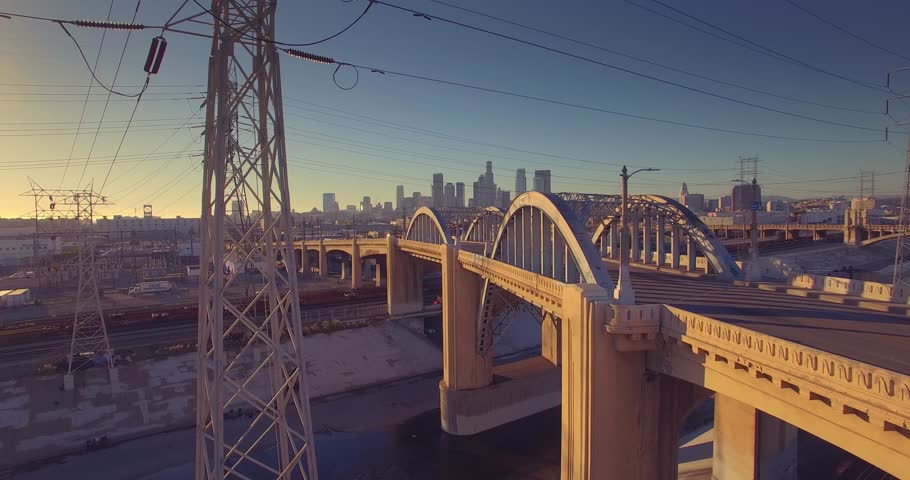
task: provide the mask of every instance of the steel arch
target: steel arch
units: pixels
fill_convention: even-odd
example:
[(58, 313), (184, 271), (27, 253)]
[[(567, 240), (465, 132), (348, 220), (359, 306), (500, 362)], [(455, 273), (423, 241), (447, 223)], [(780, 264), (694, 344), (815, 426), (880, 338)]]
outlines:
[(504, 216), (504, 211), (497, 207), (487, 207), (480, 211), (471, 222), (467, 229), (462, 236), (462, 240), (467, 241), (488, 243), (492, 244), (495, 240)]
[(409, 223), (405, 236), (405, 240), (411, 240), (434, 244), (449, 244), (450, 240), (449, 235), (444, 226), (446, 224), (445, 220), (438, 211), (430, 207), (420, 207), (414, 214)]
[[(707, 226), (690, 210), (675, 200), (668, 197), (656, 195), (637, 195), (629, 197), (629, 210), (633, 213), (648, 215), (663, 215), (668, 225), (677, 224), (690, 237), (704, 254), (708, 261), (719, 275), (730, 278), (741, 278), (743, 273), (723, 244), (716, 238), (712, 230)], [(600, 239), (610, 221), (616, 219), (620, 213), (622, 196), (575, 193), (561, 193), (557, 195), (565, 200), (580, 217), (588, 219), (590, 223), (595, 222), (597, 226), (591, 241), (596, 244)]]

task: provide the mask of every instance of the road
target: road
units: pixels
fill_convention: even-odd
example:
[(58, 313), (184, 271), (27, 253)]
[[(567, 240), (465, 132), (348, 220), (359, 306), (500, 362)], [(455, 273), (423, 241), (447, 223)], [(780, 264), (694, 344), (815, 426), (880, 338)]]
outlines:
[[(794, 296), (721, 282), (633, 268), (631, 277), (638, 304), (657, 303), (666, 304), (759, 332), (904, 374), (910, 374), (910, 322), (906, 316), (879, 312), (848, 305), (837, 304), (814, 299)], [(616, 273), (613, 269), (610, 276), (616, 281)]]

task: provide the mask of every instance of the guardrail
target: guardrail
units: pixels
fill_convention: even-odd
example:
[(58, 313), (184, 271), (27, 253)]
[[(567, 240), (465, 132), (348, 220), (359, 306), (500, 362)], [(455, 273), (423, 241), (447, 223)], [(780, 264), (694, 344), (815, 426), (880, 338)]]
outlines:
[(388, 312), (387, 305), (381, 305), (355, 306), (349, 306), (309, 311), (305, 310), (301, 312), (301, 319), (303, 323), (313, 323), (325, 321), (340, 321), (380, 316), (387, 316)]
[(407, 253), (413, 254), (425, 259), (437, 262), (441, 261), (440, 245), (430, 244), (423, 242), (408, 240), (399, 240), (397, 243), (399, 249)]
[(791, 286), (808, 289), (883, 301), (906, 304), (910, 304), (910, 291), (902, 287), (895, 288), (890, 284), (811, 274), (798, 274), (792, 276), (789, 282)]

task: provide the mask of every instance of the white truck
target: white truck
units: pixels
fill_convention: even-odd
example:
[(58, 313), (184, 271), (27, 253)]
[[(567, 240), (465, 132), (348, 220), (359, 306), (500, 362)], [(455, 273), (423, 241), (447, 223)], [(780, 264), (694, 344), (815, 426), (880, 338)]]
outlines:
[(130, 295), (137, 295), (153, 293), (161, 293), (173, 291), (175, 287), (172, 281), (153, 281), (149, 282), (140, 282), (135, 286), (129, 288), (128, 293)]

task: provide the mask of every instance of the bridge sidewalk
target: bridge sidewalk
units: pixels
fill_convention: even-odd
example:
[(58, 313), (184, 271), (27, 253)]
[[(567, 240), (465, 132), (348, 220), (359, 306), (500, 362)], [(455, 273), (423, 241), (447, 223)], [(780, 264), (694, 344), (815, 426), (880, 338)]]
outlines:
[(910, 305), (890, 302), (842, 294), (827, 292), (792, 286), (777, 282), (762, 282), (734, 281), (736, 285), (746, 286), (768, 291), (806, 298), (810, 298), (831, 303), (854, 306), (861, 308), (879, 312), (897, 314), (910, 316)]

